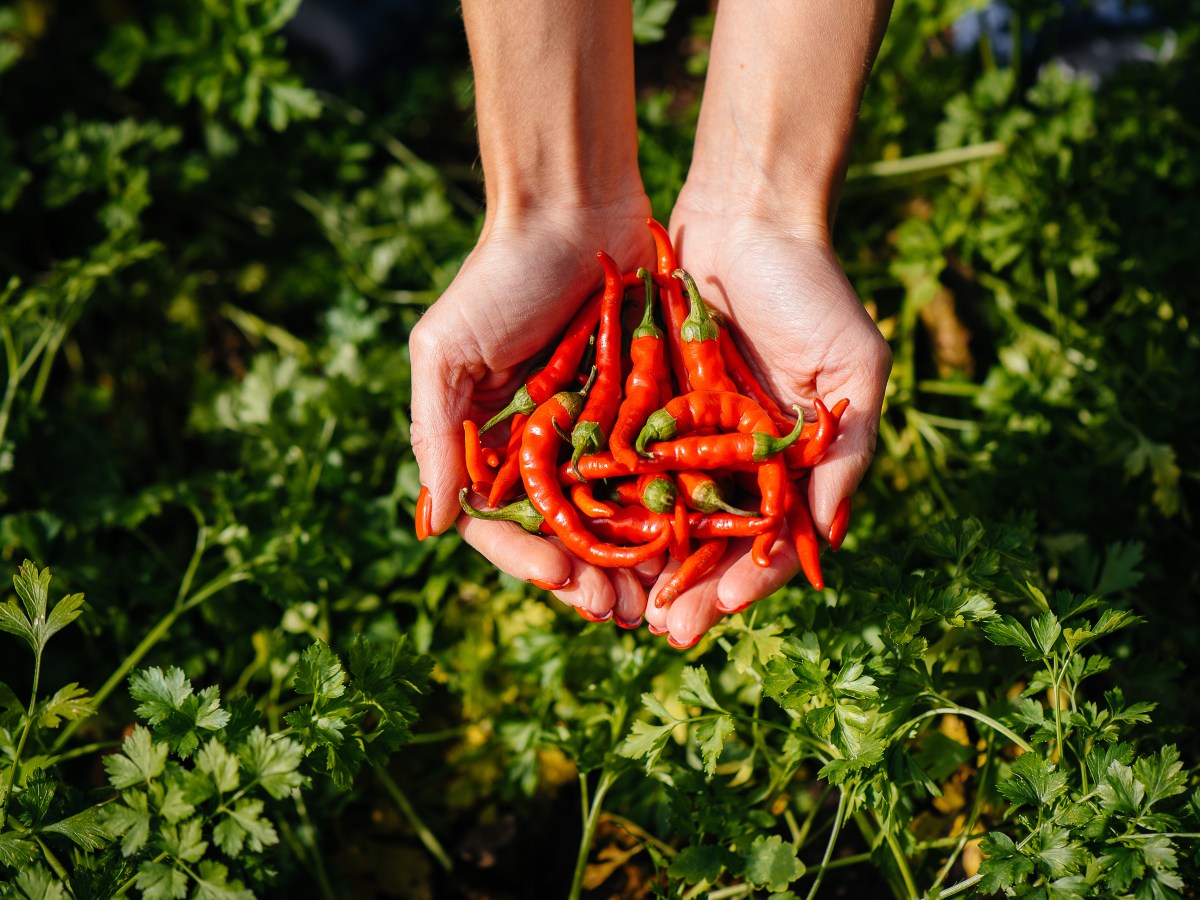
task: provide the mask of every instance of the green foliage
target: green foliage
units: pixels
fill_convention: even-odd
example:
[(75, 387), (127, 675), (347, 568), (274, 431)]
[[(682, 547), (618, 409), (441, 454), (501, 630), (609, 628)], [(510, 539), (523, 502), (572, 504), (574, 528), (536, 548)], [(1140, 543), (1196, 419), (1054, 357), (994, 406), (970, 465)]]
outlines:
[[(584, 624), (449, 537), (418, 544), (411, 523), (419, 482), (409, 446), (407, 333), (471, 250), (481, 210), (461, 26), (448, 7), (420, 35), (437, 53), (401, 48), (371, 91), (331, 84), (281, 37), (295, 4), (286, 0), (57, 6), (33, 0), (0, 10), (0, 73), (7, 100), (0, 136), (0, 227), (8, 273), (0, 295), (0, 545), (7, 560), (53, 560), (64, 598), (52, 603), (48, 572), (25, 563), (0, 613), (9, 652), (0, 690), (0, 878), (9, 897), (360, 895), (396, 893), (383, 860), (428, 857), (439, 868), (412, 892), (471, 893), (478, 834), (513, 819), (521, 881), (488, 886), (517, 896), (565, 893), (544, 863), (578, 853), (598, 893), (656, 889), (661, 895), (883, 895), (1180, 896), (1196, 885), (1195, 674), (1182, 667), (1200, 648), (1194, 539), (1197, 351), (1192, 264), (1198, 179), (1195, 4), (1157, 5), (1176, 55), (1125, 68), (1098, 84), (1027, 53), (1032, 28), (1051, 52), (1060, 23), (1045, 6), (1016, 2), (1015, 62), (1001, 67), (991, 46), (954, 53), (950, 27), (974, 2), (899, 1), (865, 99), (836, 231), (837, 251), (896, 355), (876, 460), (855, 504), (854, 527), (820, 594), (789, 585), (682, 655), (645, 636)], [(714, 19), (708, 3), (636, 2), (640, 162), (656, 215), (665, 219), (687, 172)], [(354, 870), (345, 847), (387, 849)], [(580, 826), (561, 816), (579, 790)]]

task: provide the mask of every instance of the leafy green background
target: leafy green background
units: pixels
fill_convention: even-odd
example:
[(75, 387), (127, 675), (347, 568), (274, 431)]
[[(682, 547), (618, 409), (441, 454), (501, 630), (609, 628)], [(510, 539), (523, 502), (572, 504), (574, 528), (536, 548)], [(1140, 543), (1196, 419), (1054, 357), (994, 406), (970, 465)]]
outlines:
[[(0, 340), (0, 546), (18, 596), (0, 609), (6, 651), (0, 664), (0, 878), (15, 897), (463, 896), (807, 896), (816, 890), (861, 895), (1181, 896), (1197, 872), (1197, 650), (1197, 350), (1193, 231), (1200, 218), (1196, 2), (1157, 2), (1147, 39), (1159, 61), (1130, 64), (1098, 84), (1052, 61), (1073, 25), (1061, 6), (1016, 2), (1011, 61), (989, 43), (955, 54), (948, 28), (976, 3), (900, 0), (866, 94), (836, 231), (837, 252), (896, 355), (876, 461), (856, 500), (852, 531), (819, 596), (797, 584), (722, 624), (692, 652), (582, 621), (532, 587), (499, 575), (452, 535), (417, 544), (411, 524), (418, 479), (408, 442), (406, 334), (468, 253), (482, 218), (465, 43), (452, 9), (431, 12), (381, 42), (378, 64), (348, 81), (282, 31), (297, 9), (290, 0), (59, 4), (21, 0), (0, 7)], [(642, 168), (657, 215), (665, 218), (686, 170), (713, 21), (706, 4), (636, 0)]]

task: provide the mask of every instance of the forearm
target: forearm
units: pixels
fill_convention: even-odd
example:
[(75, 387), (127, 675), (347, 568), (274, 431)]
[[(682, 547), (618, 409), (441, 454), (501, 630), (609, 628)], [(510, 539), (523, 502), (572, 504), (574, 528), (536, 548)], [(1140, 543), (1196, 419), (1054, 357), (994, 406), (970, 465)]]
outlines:
[(464, 0), (464, 17), (474, 70), (479, 140), (489, 214), (549, 207), (583, 209), (604, 206), (643, 192), (638, 171), (631, 10), (628, 0), (590, 0), (584, 4), (566, 0), (533, 0), (515, 4), (481, 0)]
[[(719, 5), (688, 190), (689, 202), (736, 202), (737, 212), (786, 219), (800, 228), (828, 231), (846, 166), (853, 129), (866, 80), (890, 16), (891, 0), (744, 0)], [(710, 209), (712, 213), (729, 214), (730, 209)]]

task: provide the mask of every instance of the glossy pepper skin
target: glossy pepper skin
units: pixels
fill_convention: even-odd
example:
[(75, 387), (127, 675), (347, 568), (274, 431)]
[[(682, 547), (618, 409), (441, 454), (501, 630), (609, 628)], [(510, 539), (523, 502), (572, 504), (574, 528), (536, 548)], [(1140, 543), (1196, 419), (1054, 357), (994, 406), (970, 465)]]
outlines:
[(623, 482), (617, 486), (617, 500), (625, 505), (640, 505), (655, 512), (664, 513), (672, 511), (675, 505), (677, 492), (674, 484), (668, 476), (650, 473), (638, 476), (637, 480)]
[(670, 440), (681, 434), (685, 434), (704, 428), (714, 428), (724, 431), (776, 433), (777, 429), (775, 424), (764, 410), (751, 398), (729, 391), (695, 390), (671, 399), (666, 405), (649, 416), (635, 443), (635, 448), (640, 455), (645, 456), (645, 447), (652, 441)]
[(609, 567), (633, 566), (653, 558), (666, 549), (671, 535), (664, 533), (649, 543), (638, 547), (622, 547), (600, 541), (585, 525), (578, 512), (564, 495), (557, 476), (557, 460), (562, 441), (558, 435), (571, 427), (583, 403), (581, 393), (563, 392), (553, 396), (533, 413), (525, 427), (521, 449), (521, 473), (528, 498), (566, 547), (579, 558), (594, 565)]
[(664, 463), (672, 469), (721, 468), (733, 469), (751, 467), (781, 453), (799, 437), (803, 424), (802, 417), (786, 437), (778, 437), (773, 427), (767, 432), (719, 434), (686, 437), (651, 444), (647, 447), (648, 461)]
[(622, 275), (616, 263), (608, 254), (600, 251), (597, 256), (604, 271), (605, 283), (596, 343), (596, 359), (597, 377), (571, 434), (572, 463), (586, 452), (594, 452), (604, 448), (617, 416), (621, 401), (621, 340), (620, 313), (624, 290)]
[(506, 456), (496, 475), (488, 497), (489, 506), (496, 507), (506, 498), (513, 487), (520, 482), (520, 446), (524, 428), (529, 415), (517, 412), (512, 418), (510, 435), (507, 442)]
[(805, 492), (796, 483), (792, 482), (788, 484), (785, 500), (785, 517), (794, 546), (803, 572), (814, 589), (823, 590), (824, 584), (820, 561), (820, 548)]
[(725, 512), (733, 515), (751, 517), (755, 513), (732, 506), (725, 501), (720, 488), (712, 477), (706, 473), (696, 470), (681, 470), (675, 475), (681, 496), (690, 508), (703, 513)]
[(639, 269), (639, 274), (644, 276), (646, 287), (646, 299), (642, 321), (633, 333), (630, 348), (631, 368), (625, 383), (625, 399), (621, 402), (609, 441), (609, 446), (614, 458), (630, 466), (636, 462), (637, 456), (632, 444), (650, 413), (658, 407), (663, 390), (669, 390), (669, 374), (667, 370), (663, 332), (653, 322), (655, 284), (651, 275), (646, 269)]
[(685, 368), (687, 383), (691, 390), (703, 390), (736, 392), (736, 386), (726, 372), (724, 361), (721, 355), (718, 324), (712, 317), (693, 277), (682, 269), (676, 269), (671, 276), (682, 281), (690, 300), (689, 312), (680, 328), (680, 340), (682, 360)]
[(545, 367), (526, 381), (505, 407), (488, 421), (479, 431), (484, 432), (517, 413), (530, 414), (553, 395), (569, 385), (574, 378), (600, 318), (603, 295), (602, 291), (592, 295), (574, 317)]
[(651, 217), (646, 220), (656, 246), (657, 273), (662, 280), (662, 303), (666, 328), (667, 354), (677, 385), (686, 386), (686, 371), (683, 361), (680, 343), (680, 330), (688, 313), (687, 305), (684, 301), (680, 284), (672, 278), (672, 273), (679, 268), (676, 254), (666, 229)]
[(692, 587), (713, 568), (724, 552), (727, 545), (727, 539), (722, 537), (706, 541), (685, 559), (666, 584), (655, 596), (655, 606), (660, 608), (672, 602), (681, 594)]

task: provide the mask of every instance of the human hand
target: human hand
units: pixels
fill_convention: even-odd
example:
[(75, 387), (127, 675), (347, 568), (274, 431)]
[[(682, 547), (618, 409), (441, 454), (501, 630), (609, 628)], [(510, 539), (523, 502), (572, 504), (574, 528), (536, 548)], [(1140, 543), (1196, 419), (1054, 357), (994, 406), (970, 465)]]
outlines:
[[(683, 266), (694, 276), (707, 302), (732, 326), (747, 361), (784, 410), (797, 402), (810, 411), (815, 397), (830, 404), (845, 397), (850, 403), (840, 422), (838, 437), (808, 479), (808, 497), (818, 534), (828, 537), (838, 508), (854, 493), (872, 458), (891, 358), (889, 347), (865, 311), (837, 261), (824, 228), (789, 225), (773, 216), (726, 213), (717, 201), (685, 191), (671, 218), (671, 232)], [(796, 551), (785, 530), (773, 548), (769, 567), (758, 567), (749, 556), (751, 540), (732, 541), (715, 569), (664, 609), (648, 605), (645, 619), (653, 632), (666, 634), (674, 646), (691, 646), (724, 615), (740, 609), (776, 590), (800, 570)], [(670, 560), (650, 596), (660, 591), (679, 564)]]
[[(468, 481), (463, 458), (463, 420), (484, 421), (507, 403), (526, 378), (529, 361), (552, 343), (603, 277), (595, 252), (605, 248), (625, 272), (653, 260), (653, 244), (645, 225), (650, 203), (639, 191), (597, 209), (551, 208), (500, 214), (488, 220), (478, 243), (452, 284), (415, 327), (410, 339), (412, 370), (412, 441), (423, 485), (431, 494), (430, 528), (436, 535), (456, 522), (464, 538), (495, 565), (512, 576), (544, 586), (563, 585), (552, 593), (593, 621), (614, 617), (630, 626), (640, 621), (646, 600), (645, 591), (635, 571), (590, 566), (564, 550), (558, 541), (528, 534), (512, 523), (477, 520), (461, 514), (456, 492)], [(653, 579), (662, 561), (637, 568), (642, 575)]]

